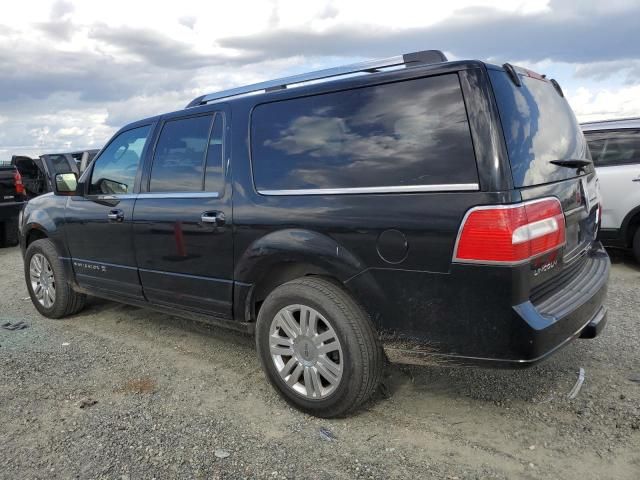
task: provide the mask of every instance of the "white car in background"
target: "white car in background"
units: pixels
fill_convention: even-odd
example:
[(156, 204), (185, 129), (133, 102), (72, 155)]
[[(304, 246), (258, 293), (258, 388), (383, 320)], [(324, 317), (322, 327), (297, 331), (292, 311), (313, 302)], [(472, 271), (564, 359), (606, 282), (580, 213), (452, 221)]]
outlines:
[(622, 119), (583, 123), (582, 128), (589, 145), (599, 180), (602, 202), (602, 216), (599, 237), (605, 246), (628, 248), (632, 249), (636, 259), (640, 263), (640, 118)]

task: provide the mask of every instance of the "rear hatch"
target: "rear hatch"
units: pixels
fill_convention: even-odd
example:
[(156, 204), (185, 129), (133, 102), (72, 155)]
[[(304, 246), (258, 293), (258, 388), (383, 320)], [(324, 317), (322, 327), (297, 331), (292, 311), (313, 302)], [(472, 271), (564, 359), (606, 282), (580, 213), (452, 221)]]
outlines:
[(502, 124), (515, 188), (520, 191), (524, 202), (553, 196), (560, 201), (565, 217), (565, 244), (561, 249), (542, 255), (531, 260), (528, 274), (533, 297), (542, 296), (550, 290), (568, 282), (581, 271), (588, 251), (596, 235), (599, 212), (599, 197), (597, 179), (587, 144), (576, 119), (558, 84), (536, 73), (506, 64), (504, 68), (488, 66), (488, 71), (495, 95)]

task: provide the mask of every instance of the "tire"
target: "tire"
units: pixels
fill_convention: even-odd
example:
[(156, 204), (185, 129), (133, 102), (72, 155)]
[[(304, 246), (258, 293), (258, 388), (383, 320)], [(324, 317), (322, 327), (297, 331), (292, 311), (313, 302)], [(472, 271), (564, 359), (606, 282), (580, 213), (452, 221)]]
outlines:
[(269, 381), (289, 404), (311, 415), (326, 418), (342, 416), (357, 408), (370, 397), (380, 384), (383, 368), (383, 352), (370, 319), (364, 311), (344, 289), (327, 279), (316, 277), (304, 277), (281, 285), (270, 294), (260, 308), (256, 328), (256, 343), (260, 361)]
[(640, 227), (638, 227), (635, 232), (634, 234), (632, 246), (633, 253), (635, 258), (638, 263), (640, 263)]
[[(24, 263), (25, 279), (32, 302), (38, 311), (45, 317), (57, 319), (79, 312), (85, 306), (86, 295), (74, 291), (71, 287), (62, 263), (54, 246), (49, 239), (39, 239), (30, 244), (26, 251)], [(53, 302), (50, 296), (42, 295), (43, 289), (53, 286)], [(39, 276), (32, 273), (37, 271), (40, 264), (40, 272)], [(38, 289), (38, 294), (33, 290)]]

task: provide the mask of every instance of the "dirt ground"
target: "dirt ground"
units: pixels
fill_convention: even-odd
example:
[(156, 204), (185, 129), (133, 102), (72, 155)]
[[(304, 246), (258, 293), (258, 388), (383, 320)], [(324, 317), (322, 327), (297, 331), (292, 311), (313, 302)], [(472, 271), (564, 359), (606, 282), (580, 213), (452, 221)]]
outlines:
[[(58, 322), (40, 317), (27, 297), (18, 248), (0, 249), (0, 323), (24, 320), (29, 328), (11, 331), (0, 328), (0, 478), (311, 478), (433, 478), (466, 479), (486, 478), (639, 479), (640, 469), (640, 268), (625, 256), (616, 255), (609, 287), (609, 324), (599, 339), (575, 341), (543, 364), (526, 370), (512, 371), (456, 367), (387, 367), (386, 378), (392, 396), (379, 395), (353, 416), (337, 420), (319, 420), (289, 408), (269, 386), (260, 369), (252, 338), (149, 311), (94, 299), (83, 313)], [(587, 375), (583, 386), (575, 400), (566, 398), (583, 367)]]

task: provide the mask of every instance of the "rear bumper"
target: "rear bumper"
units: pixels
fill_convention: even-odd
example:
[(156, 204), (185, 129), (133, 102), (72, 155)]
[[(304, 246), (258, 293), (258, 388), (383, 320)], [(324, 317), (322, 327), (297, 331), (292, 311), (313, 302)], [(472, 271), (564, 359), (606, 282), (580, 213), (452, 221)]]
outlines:
[(593, 337), (601, 331), (606, 321), (606, 310), (603, 305), (606, 298), (610, 266), (610, 260), (602, 245), (598, 243), (590, 252), (580, 272), (562, 288), (535, 302), (528, 301), (513, 308), (522, 324), (520, 346), (521, 357), (513, 360), (520, 363), (537, 363), (550, 355), (573, 339), (583, 335)]
[[(484, 296), (484, 305), (476, 309), (474, 321), (467, 321), (454, 333), (461, 348), (447, 352), (449, 345), (435, 345), (425, 336), (383, 338), (385, 351), (390, 360), (398, 363), (421, 364), (433, 364), (435, 357), (460, 363), (498, 367), (515, 368), (533, 365), (543, 360), (578, 337), (593, 338), (603, 330), (607, 319), (605, 303), (610, 266), (609, 257), (600, 243), (595, 243), (577, 274), (560, 288), (541, 298), (526, 301), (511, 307), (510, 313), (504, 312), (491, 297)], [(500, 299), (499, 292), (494, 292), (493, 296)], [(467, 302), (471, 303), (469, 296)]]
[(596, 314), (586, 326), (582, 329), (580, 334), (580, 338), (588, 339), (592, 339), (597, 337), (601, 333), (605, 326), (608, 320), (607, 315), (607, 309), (603, 306)]

